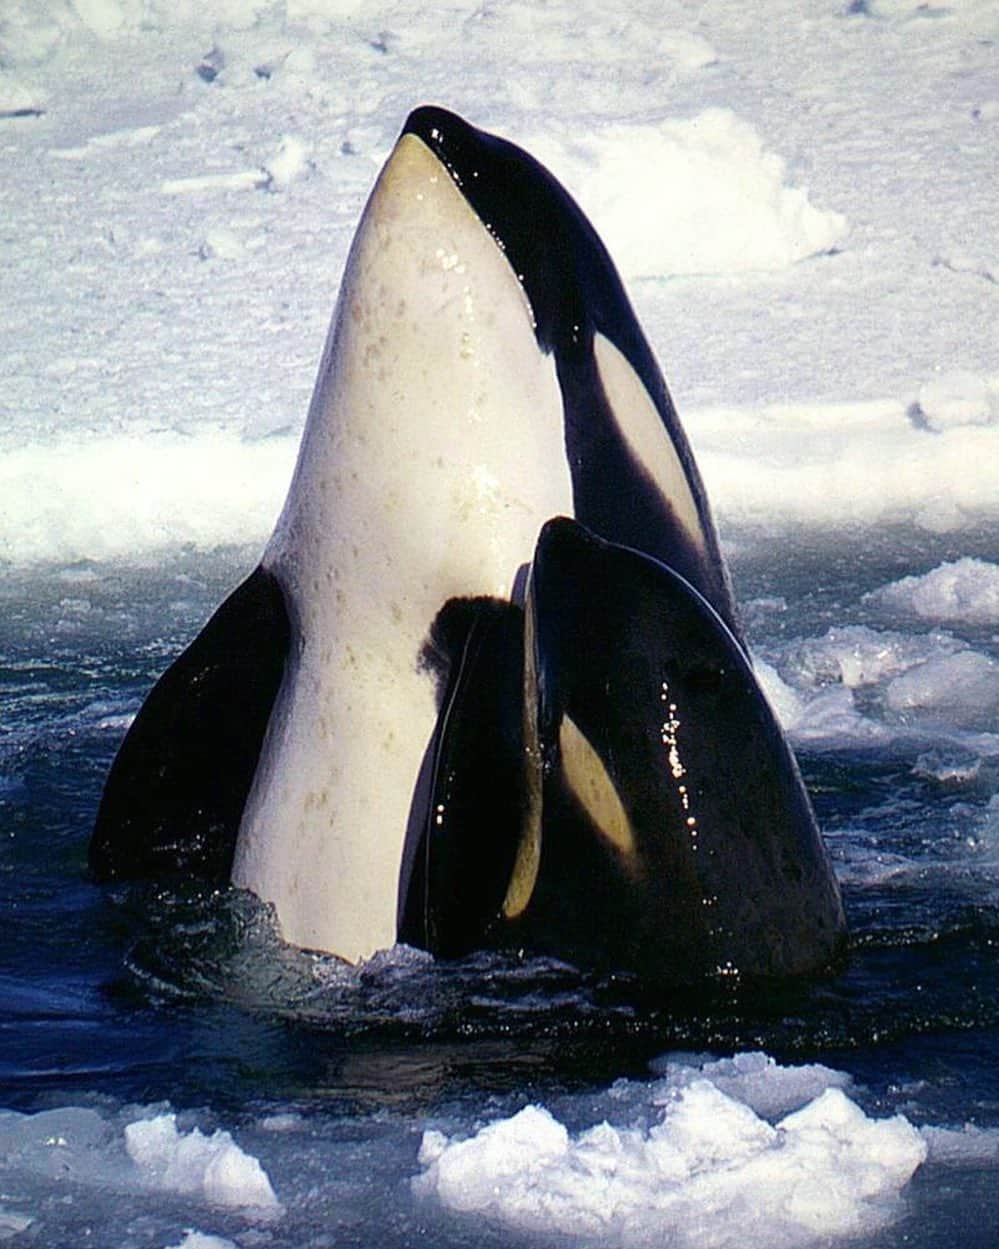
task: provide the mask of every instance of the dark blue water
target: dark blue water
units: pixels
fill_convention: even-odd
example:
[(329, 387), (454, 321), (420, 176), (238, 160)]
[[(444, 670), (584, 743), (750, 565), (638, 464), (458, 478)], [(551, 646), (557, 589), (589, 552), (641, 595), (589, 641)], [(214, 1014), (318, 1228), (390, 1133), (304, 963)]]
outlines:
[[(834, 976), (766, 999), (734, 987), (710, 1002), (665, 1001), (624, 980), (591, 978), (559, 965), (489, 957), (448, 967), (416, 954), (346, 976), (324, 961), (280, 946), (262, 909), (245, 895), (166, 895), (151, 888), (99, 888), (86, 878), (86, 843), (105, 773), (128, 720), (149, 686), (253, 560), (246, 551), (173, 557), (154, 570), (79, 567), (4, 574), (0, 604), (0, 1106), (25, 1111), (74, 1104), (109, 1106), (160, 1103), (240, 1120), (290, 1109), (363, 1133), (388, 1116), (412, 1135), (425, 1114), (522, 1094), (540, 1099), (645, 1074), (649, 1060), (670, 1050), (726, 1052), (761, 1049), (788, 1064), (816, 1060), (854, 1075), (868, 1113), (904, 1112), (914, 1124), (999, 1126), (999, 815), (999, 764), (959, 727), (934, 722), (867, 746), (845, 736), (801, 749), (801, 764), (843, 883), (852, 932), (849, 956)], [(864, 592), (963, 553), (996, 559), (997, 547), (988, 534), (948, 540), (901, 532), (880, 540), (801, 541), (775, 559), (773, 542), (748, 534), (735, 544), (734, 572), (754, 648), (770, 660), (788, 659), (802, 639), (821, 637), (830, 626), (872, 623)], [(917, 1172), (901, 1220), (870, 1244), (995, 1245), (999, 1208), (992, 1169), (977, 1166)], [(392, 1152), (385, 1193), (328, 1243), (412, 1243), (418, 1225), (398, 1214), (397, 1175), (406, 1164)], [(950, 634), (995, 655), (995, 631), (950, 623)], [(268, 1244), (321, 1243), (291, 1216)], [(924, 763), (933, 749), (977, 763), (954, 776)], [(63, 1243), (53, 1217), (23, 1234), (38, 1243)], [(146, 1241), (137, 1223), (128, 1244), (169, 1244), (159, 1224)], [(890, 627), (925, 634), (927, 624), (894, 621)], [(119, 1243), (107, 1229), (90, 1243)], [(496, 1231), (488, 1243), (521, 1243)]]

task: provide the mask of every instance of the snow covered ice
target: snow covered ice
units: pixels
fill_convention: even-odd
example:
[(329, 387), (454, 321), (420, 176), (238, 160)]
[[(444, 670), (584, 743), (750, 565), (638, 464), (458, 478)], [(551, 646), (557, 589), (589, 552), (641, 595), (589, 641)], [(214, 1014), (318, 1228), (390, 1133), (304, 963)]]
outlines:
[[(637, 308), (661, 357), (721, 518), (828, 525), (908, 519), (933, 531), (967, 528), (994, 511), (997, 386), (989, 278), (938, 262), (961, 239), (994, 243), (994, 114), (988, 109), (991, 5), (966, 3), (932, 21), (915, 5), (851, 16), (834, 5), (777, 8), (760, 24), (722, 4), (710, 19), (634, 0), (614, 19), (602, 7), (451, 2), (439, 11), (405, 3), (271, 3), (181, 7), (117, 0), (67, 6), (53, 2), (11, 7), (0, 25), (3, 92), (13, 112), (26, 100), (46, 101), (43, 115), (8, 119), (2, 195), (7, 232), (2, 326), (5, 343), (0, 511), (0, 555), (18, 560), (155, 557), (162, 548), (262, 541), (282, 500), (339, 271), (364, 196), (409, 106), (430, 96), (533, 147), (581, 200), (634, 284)], [(935, 106), (940, 83), (954, 81), (946, 112)]]
[[(489, 0), (13, 0), (0, 9), (0, 879), (8, 925), (0, 951), (0, 1240), (16, 1243), (219, 1249), (325, 1245), (812, 1244), (992, 1247), (997, 1206), (995, 903), (999, 893), (999, 435), (996, 7), (992, 0), (775, 0), (774, 4)], [(696, 453), (727, 549), (761, 677), (804, 762), (857, 932), (851, 971), (773, 1019), (715, 1017), (676, 1025), (552, 967), (447, 969), (402, 950), (355, 974), (278, 947), (235, 907), (155, 898), (148, 908), (169, 933), (121, 945), (120, 920), (82, 876), (82, 848), (106, 762), (149, 683), (257, 555), (284, 497), (344, 259), (365, 197), (410, 107), (435, 101), (533, 150), (576, 195), (617, 258)], [(569, 1062), (580, 1033), (599, 1055)]]

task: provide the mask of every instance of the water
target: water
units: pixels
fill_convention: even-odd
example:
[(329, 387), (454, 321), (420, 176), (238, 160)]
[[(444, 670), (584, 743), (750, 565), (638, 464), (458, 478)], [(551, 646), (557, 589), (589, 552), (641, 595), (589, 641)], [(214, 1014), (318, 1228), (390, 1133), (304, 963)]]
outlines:
[[(192, 1225), (240, 1244), (405, 1244), (424, 1233), (444, 1245), (550, 1243), (558, 1229), (528, 1231), (455, 1213), (409, 1190), (426, 1127), (461, 1136), (538, 1101), (576, 1132), (620, 1111), (621, 1099), (648, 1097), (653, 1064), (668, 1052), (720, 1056), (761, 1050), (791, 1068), (817, 1062), (852, 1077), (851, 1095), (874, 1118), (902, 1112), (912, 1125), (999, 1127), (999, 803), (999, 751), (966, 706), (949, 716), (892, 713), (883, 682), (855, 685), (853, 711), (817, 736), (808, 714), (829, 687), (813, 686), (816, 640), (851, 626), (919, 648), (969, 646), (995, 658), (992, 626), (886, 621), (864, 595), (913, 571), (922, 573), (960, 554), (995, 560), (994, 540), (987, 534), (950, 539), (901, 530), (865, 538), (782, 541), (781, 557), (758, 531), (730, 535), (735, 577), (755, 652), (797, 686), (801, 764), (843, 885), (852, 933), (849, 957), (832, 977), (764, 999), (731, 985), (710, 1002), (663, 1001), (623, 978), (600, 980), (556, 963), (485, 955), (448, 967), (414, 951), (397, 951), (358, 971), (280, 945), (266, 911), (246, 895), (165, 894), (150, 887), (97, 888), (85, 876), (86, 843), (104, 775), (128, 720), (147, 687), (253, 559), (247, 550), (174, 557), (151, 569), (76, 566), (6, 576), (0, 618), (0, 885), (4, 915), (0, 1086), (3, 1106), (21, 1112), (82, 1105), (101, 1114), (107, 1139), (78, 1152), (64, 1179), (39, 1176), (10, 1146), (0, 1168), (5, 1206), (34, 1221), (21, 1235), (60, 1245), (90, 1227), (89, 1244), (169, 1245)], [(262, 1223), (178, 1192), (153, 1192), (123, 1175), (121, 1124), (171, 1108), (188, 1130), (226, 1128), (265, 1166), (285, 1212)], [(885, 1226), (861, 1228), (864, 1244), (989, 1245), (997, 1206), (985, 1138), (956, 1165), (929, 1154)], [(110, 1201), (120, 1216), (112, 1229), (97, 1216)], [(743, 1215), (766, 1235), (767, 1214)]]

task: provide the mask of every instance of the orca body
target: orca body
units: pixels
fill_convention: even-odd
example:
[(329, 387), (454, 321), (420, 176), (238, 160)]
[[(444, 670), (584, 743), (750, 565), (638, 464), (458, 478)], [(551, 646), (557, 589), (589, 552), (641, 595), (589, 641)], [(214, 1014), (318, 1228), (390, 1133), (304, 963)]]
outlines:
[[(401, 938), (447, 956), (509, 942), (603, 965), (646, 969), (650, 950), (664, 979), (696, 979), (752, 933), (764, 975), (809, 971), (829, 960), (844, 929), (838, 895), (793, 759), (749, 669), (705, 492), (658, 367), (601, 241), (567, 192), (528, 154), (440, 109), (420, 108), (411, 115), (369, 198), (350, 252), (287, 501), (259, 565), (148, 696), (110, 772), (91, 845), (91, 867), (100, 878), (192, 872), (250, 889), (274, 906), (285, 939), (356, 962)], [(670, 682), (682, 636), (736, 683), (685, 744), (714, 837), (710, 856), (657, 848), (658, 830), (677, 800), (646, 740), (648, 706), (631, 702), (627, 674), (639, 659)], [(719, 900), (718, 941), (682, 937), (707, 897), (740, 890), (742, 861), (754, 863), (752, 916)], [(740, 717), (753, 724), (754, 794), (740, 803)], [(585, 673), (604, 665), (606, 693), (591, 704)], [(692, 628), (659, 631), (674, 609)], [(733, 819), (732, 862), (720, 867)], [(623, 921), (632, 935), (622, 941), (607, 927)]]

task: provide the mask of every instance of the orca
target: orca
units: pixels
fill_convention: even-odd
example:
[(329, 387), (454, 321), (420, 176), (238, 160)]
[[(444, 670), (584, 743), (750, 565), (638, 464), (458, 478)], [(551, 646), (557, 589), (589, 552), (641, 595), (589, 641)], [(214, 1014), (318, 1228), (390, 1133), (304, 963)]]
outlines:
[(845, 931), (839, 892), (793, 757), (751, 670), (705, 491), (659, 368), (603, 243), (563, 186), (526, 152), (438, 107), (419, 107), (410, 116), (367, 201), (348, 257), (289, 491), (259, 565), (156, 684), (129, 729), (109, 773), (90, 845), (89, 864), (98, 880), (182, 875), (247, 888), (272, 905), (285, 940), (357, 962), (400, 939), (449, 957), (492, 946), (532, 949), (685, 983), (737, 962), (753, 974), (784, 976), (813, 971), (833, 958)]

